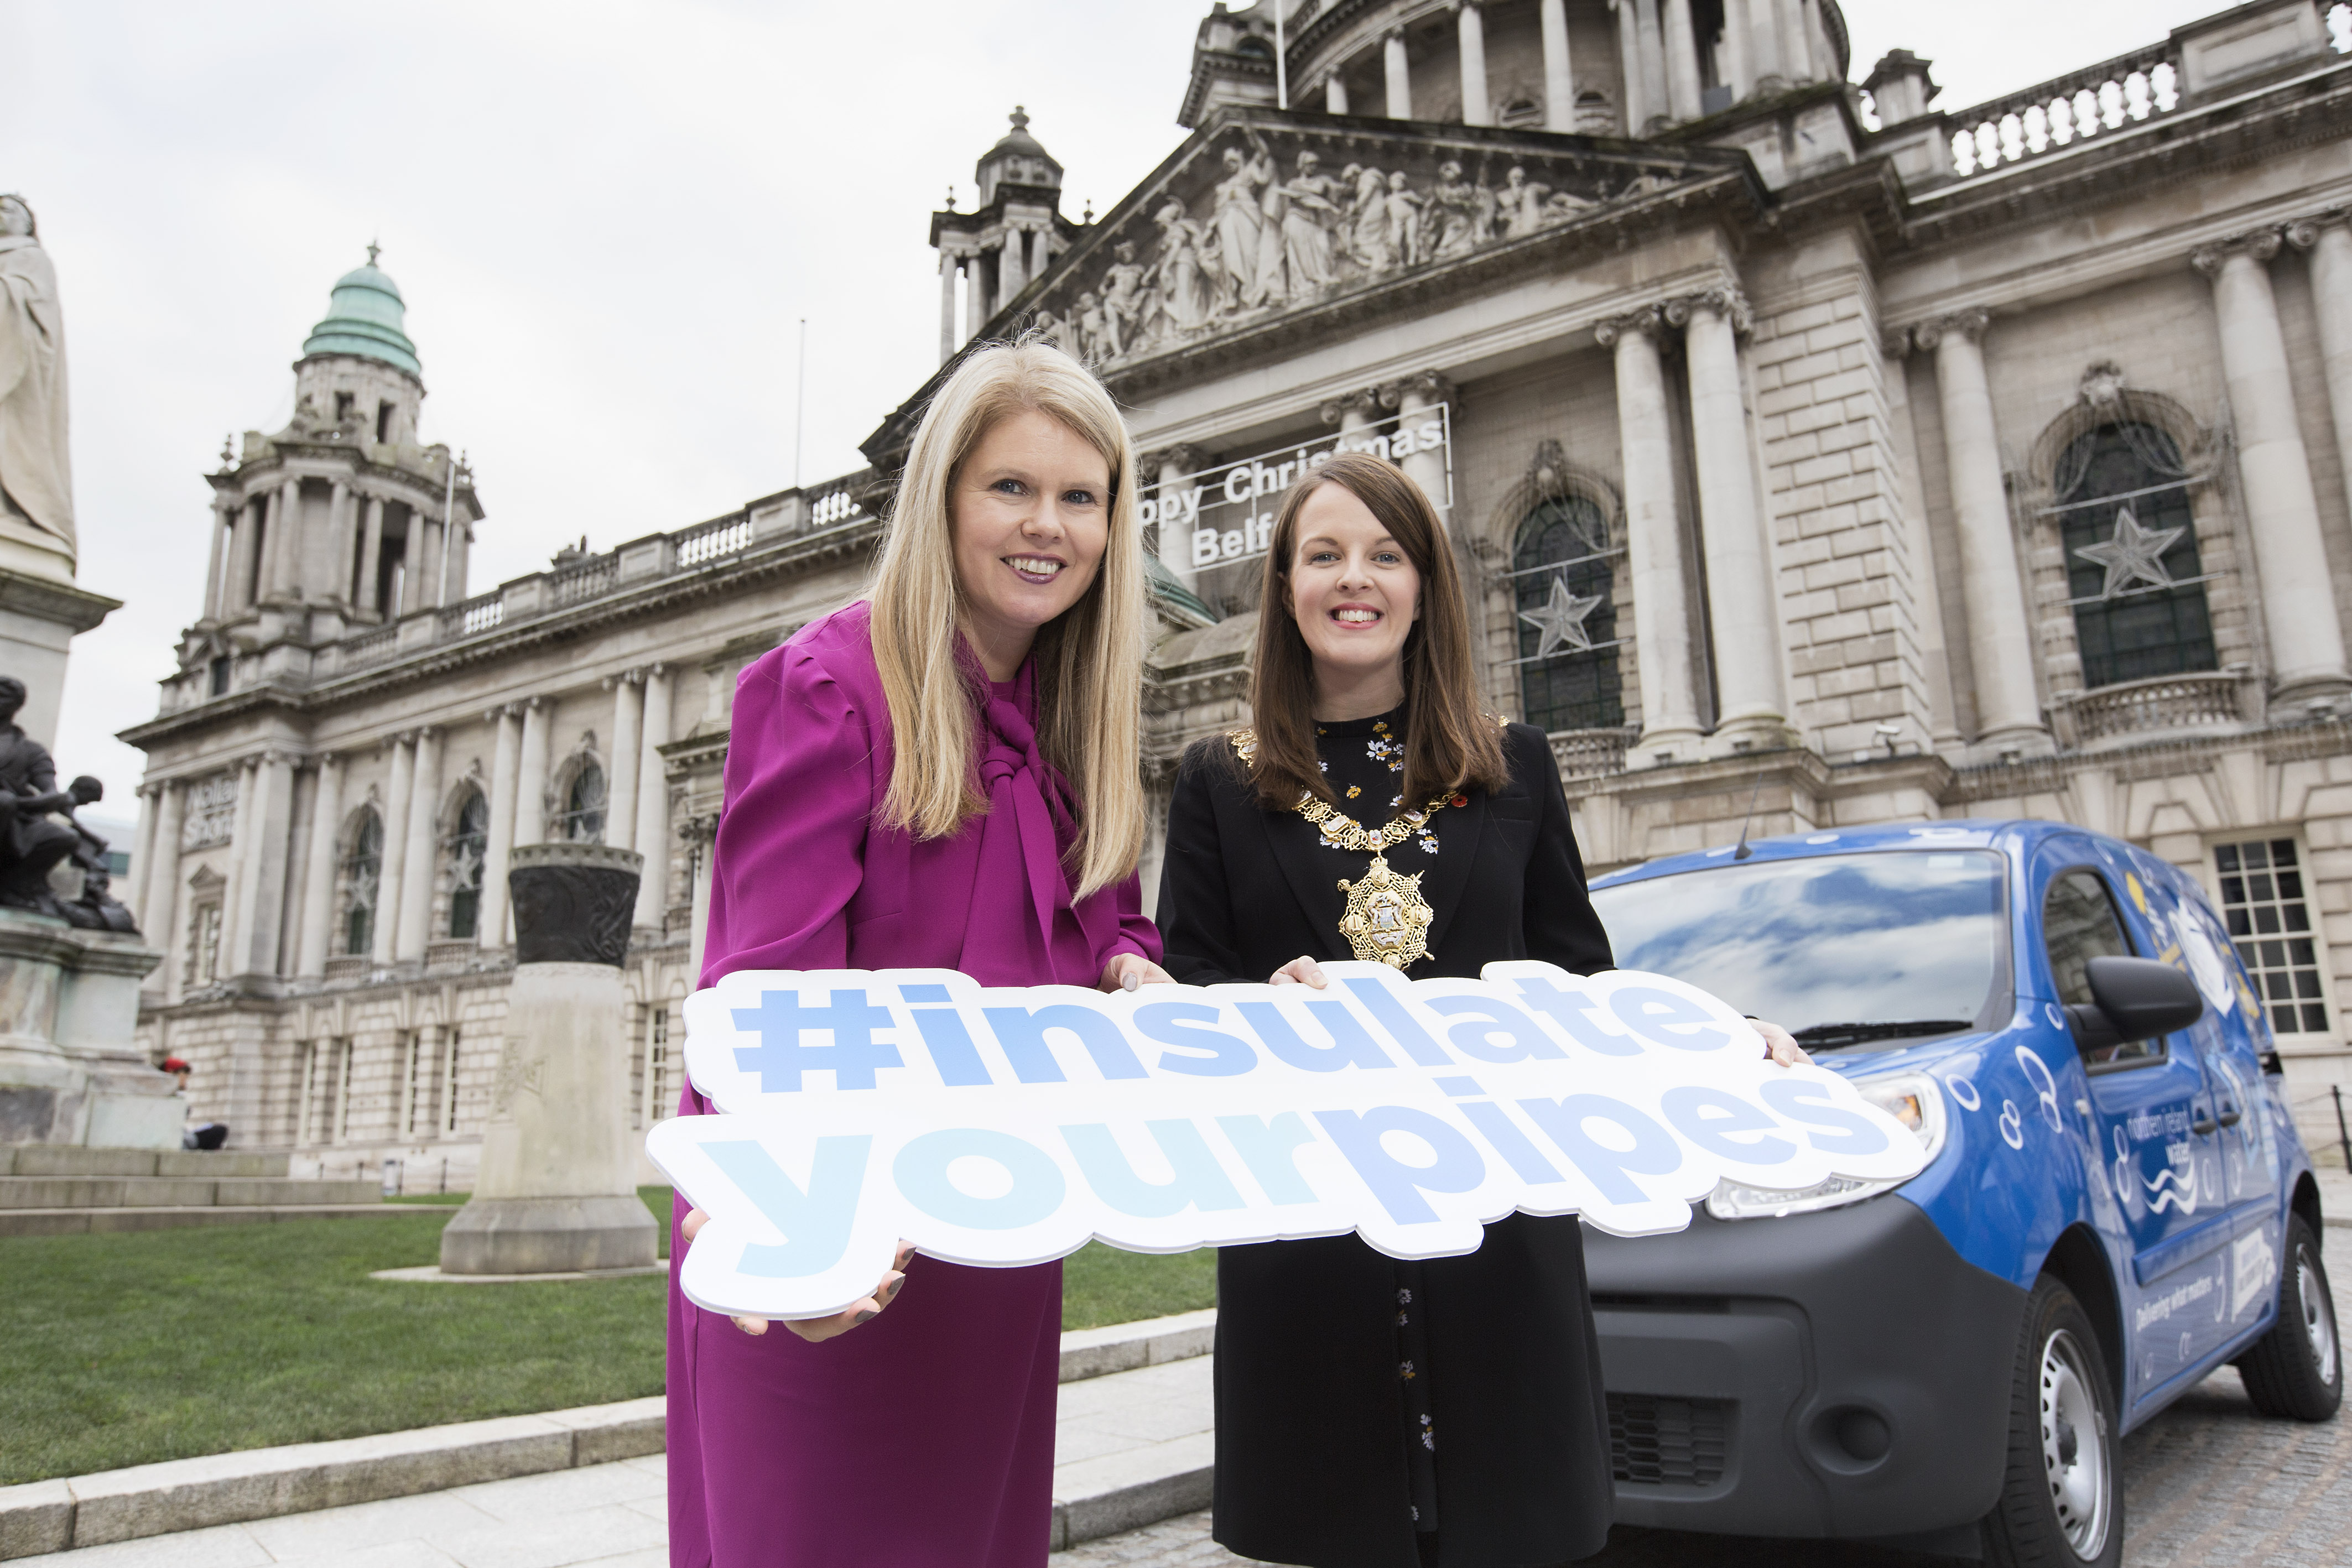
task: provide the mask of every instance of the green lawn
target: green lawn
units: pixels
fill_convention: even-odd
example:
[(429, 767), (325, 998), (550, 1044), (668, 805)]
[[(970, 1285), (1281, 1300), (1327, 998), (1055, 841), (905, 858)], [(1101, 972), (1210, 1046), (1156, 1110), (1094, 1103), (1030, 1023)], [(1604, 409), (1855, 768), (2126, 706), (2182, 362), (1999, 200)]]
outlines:
[[(413, 1200), (417, 1215), (0, 1240), (0, 1485), (228, 1450), (325, 1439), (645, 1396), (662, 1390), (664, 1282), (659, 1277), (519, 1285), (439, 1285), (372, 1281), (370, 1271), (436, 1261), (439, 1230), (460, 1194)], [(1064, 1320), (1071, 1329), (1150, 1317), (1214, 1304), (1214, 1253), (1147, 1257), (1091, 1246), (1066, 1260)], [(669, 1189), (649, 1186), (640, 1191), (666, 1222)]]

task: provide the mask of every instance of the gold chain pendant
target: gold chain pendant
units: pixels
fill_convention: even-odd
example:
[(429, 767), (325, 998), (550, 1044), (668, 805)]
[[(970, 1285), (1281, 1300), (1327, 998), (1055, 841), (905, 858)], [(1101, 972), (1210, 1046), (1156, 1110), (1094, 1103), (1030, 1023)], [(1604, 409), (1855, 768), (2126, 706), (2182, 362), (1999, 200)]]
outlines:
[(1402, 971), (1430, 954), (1425, 941), (1434, 911), (1419, 891), (1423, 872), (1405, 876), (1391, 872), (1383, 853), (1375, 852), (1365, 876), (1352, 883), (1341, 879), (1338, 889), (1349, 894), (1346, 910), (1338, 925), (1359, 960), (1381, 962)]

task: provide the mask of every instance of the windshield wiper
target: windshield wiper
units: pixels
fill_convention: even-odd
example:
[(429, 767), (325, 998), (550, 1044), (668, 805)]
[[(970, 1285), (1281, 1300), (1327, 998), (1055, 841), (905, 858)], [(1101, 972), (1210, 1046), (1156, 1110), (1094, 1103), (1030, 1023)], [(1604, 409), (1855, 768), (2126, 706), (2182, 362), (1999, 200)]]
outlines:
[(1915, 1019), (1822, 1023), (1791, 1031), (1801, 1044), (1832, 1047), (1877, 1040), (1930, 1036), (1965, 1030), (1974, 1027), (1973, 1020), (1949, 1019)]

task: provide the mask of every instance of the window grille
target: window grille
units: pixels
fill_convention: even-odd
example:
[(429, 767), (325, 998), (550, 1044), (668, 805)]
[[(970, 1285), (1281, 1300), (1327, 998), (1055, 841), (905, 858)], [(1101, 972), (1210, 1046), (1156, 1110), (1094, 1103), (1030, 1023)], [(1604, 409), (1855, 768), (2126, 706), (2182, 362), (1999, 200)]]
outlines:
[(1614, 569), (1605, 517), (1598, 505), (1585, 497), (1555, 497), (1540, 503), (1521, 525), (1512, 576), (1525, 721), (1550, 732), (1617, 727), (1623, 722), (1613, 587)]
[(444, 1090), (441, 1111), (443, 1134), (454, 1134), (457, 1129), (458, 1071), (461, 1032), (457, 1026), (447, 1028), (444, 1061)]
[(355, 1053), (355, 1040), (346, 1037), (338, 1042), (338, 1071), (332, 1120), (332, 1141), (340, 1145), (348, 1141), (352, 1075)]
[(488, 811), (486, 799), (478, 789), (469, 792), (458, 811), (456, 829), (446, 845), (450, 869), (451, 886), (447, 936), (454, 940), (476, 936), (485, 868)]
[(2309, 899), (2295, 843), (2288, 837), (2216, 845), (2214, 852), (2223, 914), (2237, 951), (2269, 1011), (2274, 1035), (2333, 1033), (2321, 976), (2318, 936), (2313, 926)]
[(223, 905), (218, 900), (199, 904), (193, 915), (189, 970), (190, 984), (196, 986), (208, 986), (219, 978), (223, 925)]
[(645, 1123), (650, 1124), (667, 1118), (671, 1113), (670, 1106), (668, 1047), (670, 1009), (666, 1002), (649, 1009), (646, 1081)]
[(352, 849), (344, 862), (343, 872), (348, 901), (344, 932), (346, 955), (365, 956), (371, 950), (383, 870), (383, 828), (375, 810), (368, 809), (353, 836)]
[(2073, 442), (2058, 464), (2057, 506), (2085, 688), (2094, 689), (2132, 681), (2218, 668), (2186, 473), (2169, 437), (2148, 424), (2120, 423), (2104, 426)]

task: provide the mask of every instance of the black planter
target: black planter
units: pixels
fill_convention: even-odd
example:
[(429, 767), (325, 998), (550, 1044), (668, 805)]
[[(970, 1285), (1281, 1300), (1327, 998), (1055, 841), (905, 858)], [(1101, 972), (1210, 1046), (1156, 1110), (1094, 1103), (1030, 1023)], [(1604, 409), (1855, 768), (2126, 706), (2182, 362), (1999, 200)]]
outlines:
[(630, 937), (643, 859), (637, 852), (588, 842), (561, 842), (517, 847), (510, 852), (509, 888), (516, 934), (516, 963), (595, 963), (619, 967), (624, 962)]

